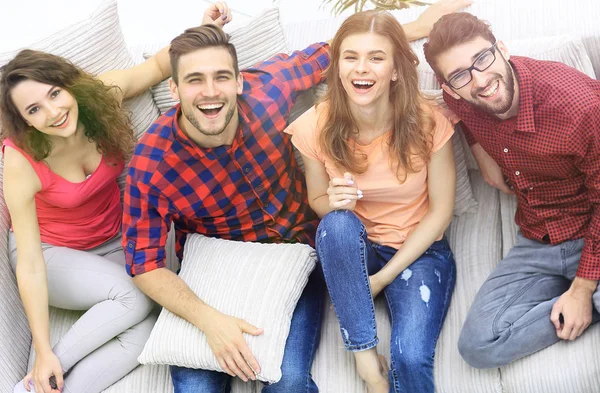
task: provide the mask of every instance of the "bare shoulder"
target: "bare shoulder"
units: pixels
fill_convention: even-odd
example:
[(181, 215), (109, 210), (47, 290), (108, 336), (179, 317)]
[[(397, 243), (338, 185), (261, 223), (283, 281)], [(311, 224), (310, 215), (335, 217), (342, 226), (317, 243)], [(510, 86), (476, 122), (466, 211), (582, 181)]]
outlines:
[(21, 198), (35, 195), (41, 188), (41, 183), (37, 174), (28, 159), (20, 152), (7, 145), (4, 149), (3, 187), (5, 196), (14, 195)]

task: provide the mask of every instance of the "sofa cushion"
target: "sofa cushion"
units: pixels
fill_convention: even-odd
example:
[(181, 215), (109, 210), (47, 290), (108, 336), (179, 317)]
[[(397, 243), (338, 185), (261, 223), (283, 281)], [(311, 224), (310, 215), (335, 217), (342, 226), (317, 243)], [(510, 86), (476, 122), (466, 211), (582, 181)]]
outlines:
[[(281, 377), (281, 363), (293, 313), (298, 300), (316, 263), (316, 254), (310, 246), (302, 244), (265, 244), (249, 242), (239, 242), (207, 237), (197, 234), (189, 234), (186, 241), (180, 276), (195, 294), (207, 304), (225, 314), (240, 318), (253, 325), (265, 329), (261, 336), (246, 335), (247, 344), (262, 368), (257, 379), (268, 382), (277, 382)], [(164, 308), (139, 359), (143, 364), (165, 364), (219, 371), (223, 372), (209, 346), (205, 334), (195, 326), (165, 309)]]
[[(228, 32), (236, 49), (238, 57), (238, 64), (240, 69), (247, 68), (259, 62), (267, 59), (279, 53), (285, 53), (288, 51), (282, 27), (279, 18), (279, 8), (271, 8), (258, 15), (242, 25)], [(171, 97), (169, 86), (169, 78), (152, 88), (152, 95), (162, 115), (178, 102)], [(151, 44), (140, 47), (133, 48), (131, 51), (137, 54), (141, 52), (143, 57), (147, 59), (163, 47), (169, 44), (169, 42), (165, 42), (161, 44)]]

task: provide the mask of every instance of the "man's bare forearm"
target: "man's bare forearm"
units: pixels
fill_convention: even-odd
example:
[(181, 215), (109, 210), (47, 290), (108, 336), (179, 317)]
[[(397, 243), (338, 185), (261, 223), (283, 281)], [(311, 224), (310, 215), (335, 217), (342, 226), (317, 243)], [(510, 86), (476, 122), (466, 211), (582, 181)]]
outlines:
[(216, 311), (201, 300), (196, 295), (180, 277), (166, 268), (160, 268), (155, 270), (135, 276), (133, 279), (134, 283), (147, 295), (166, 309), (193, 324), (202, 330), (205, 323), (212, 312)]

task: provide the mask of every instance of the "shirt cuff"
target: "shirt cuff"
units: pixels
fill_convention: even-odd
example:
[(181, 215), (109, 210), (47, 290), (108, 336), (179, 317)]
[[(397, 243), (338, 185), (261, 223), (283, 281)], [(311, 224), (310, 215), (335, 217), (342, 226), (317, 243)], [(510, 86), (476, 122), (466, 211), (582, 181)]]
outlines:
[(590, 240), (586, 238), (584, 244), (576, 276), (582, 278), (596, 281), (600, 280), (600, 241), (596, 240)]

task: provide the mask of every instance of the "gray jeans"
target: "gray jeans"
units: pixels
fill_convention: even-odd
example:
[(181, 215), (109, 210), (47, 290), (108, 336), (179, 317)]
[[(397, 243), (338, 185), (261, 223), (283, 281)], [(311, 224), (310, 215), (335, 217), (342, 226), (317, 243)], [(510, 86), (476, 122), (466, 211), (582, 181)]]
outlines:
[[(91, 250), (81, 251), (63, 247), (57, 247), (43, 243), (42, 248), (47, 270), (49, 305), (59, 308), (86, 311), (52, 349), (59, 359), (65, 375), (65, 391), (73, 393), (98, 393), (117, 381), (135, 368), (138, 364), (137, 359), (150, 333), (156, 318), (155, 314), (150, 314), (155, 304), (137, 288), (125, 271), (125, 257), (120, 242), (119, 236)], [(16, 268), (16, 242), (11, 231), (9, 242), (11, 267)]]
[[(473, 367), (482, 368), (500, 367), (554, 344), (559, 340), (555, 328), (550, 319), (552, 307), (561, 295), (569, 288), (577, 270), (583, 245), (583, 239), (569, 241), (556, 245), (550, 245), (527, 239), (518, 233), (516, 244), (483, 284), (476, 297), (468, 313), (459, 338), (458, 347), (463, 359)], [(600, 289), (593, 294), (594, 321), (598, 320), (597, 311), (600, 311)]]

